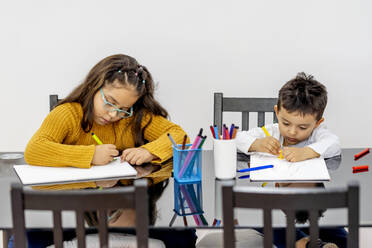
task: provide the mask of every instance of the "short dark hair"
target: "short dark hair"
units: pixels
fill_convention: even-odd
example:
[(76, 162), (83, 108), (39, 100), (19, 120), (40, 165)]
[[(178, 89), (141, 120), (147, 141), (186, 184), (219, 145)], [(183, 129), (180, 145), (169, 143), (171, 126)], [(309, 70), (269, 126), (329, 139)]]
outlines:
[(277, 107), (279, 111), (282, 106), (284, 108), (290, 113), (298, 111), (302, 114), (316, 114), (316, 119), (319, 120), (321, 119), (325, 108), (327, 104), (327, 91), (325, 86), (319, 82), (314, 79), (314, 77), (303, 72), (297, 74), (295, 78), (289, 81), (280, 89), (279, 94)]

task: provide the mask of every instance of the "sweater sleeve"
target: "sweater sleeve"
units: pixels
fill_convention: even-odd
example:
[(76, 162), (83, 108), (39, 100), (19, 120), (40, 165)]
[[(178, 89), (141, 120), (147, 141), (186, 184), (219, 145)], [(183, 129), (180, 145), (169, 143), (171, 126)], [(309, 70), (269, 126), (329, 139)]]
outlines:
[(73, 132), (76, 128), (80, 128), (80, 120), (82, 115), (73, 104), (68, 103), (59, 106), (56, 108), (46, 117), (41, 126), (31, 139), (28, 144), (25, 151), (25, 161), (29, 164), (35, 165), (63, 167), (64, 166), (69, 166), (83, 168), (90, 168), (95, 149), (94, 145), (71, 145), (63, 144), (66, 137), (74, 135)]
[[(161, 163), (167, 160), (173, 156), (172, 144), (167, 135), (169, 132), (177, 144), (181, 144), (186, 133), (184, 131), (181, 127), (169, 121), (165, 118), (161, 116), (152, 116), (152, 120), (150, 124), (146, 128), (144, 134), (144, 138), (150, 142), (148, 143), (142, 146), (142, 147), (146, 149), (151, 153), (159, 158), (159, 159), (152, 161), (156, 163)], [(144, 119), (144, 123), (147, 123), (150, 118), (150, 115), (146, 115)], [(189, 142), (189, 140), (186, 141)]]

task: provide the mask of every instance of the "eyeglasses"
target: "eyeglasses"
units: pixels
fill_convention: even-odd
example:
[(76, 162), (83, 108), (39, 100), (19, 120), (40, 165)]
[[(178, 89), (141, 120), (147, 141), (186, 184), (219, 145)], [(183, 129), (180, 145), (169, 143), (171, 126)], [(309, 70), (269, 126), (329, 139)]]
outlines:
[(132, 116), (133, 114), (133, 107), (130, 108), (128, 113), (127, 111), (118, 108), (118, 107), (111, 103), (107, 101), (103, 93), (102, 87), (100, 91), (103, 100), (104, 102), (104, 107), (107, 111), (112, 112), (116, 111), (118, 117), (123, 118), (127, 118)]

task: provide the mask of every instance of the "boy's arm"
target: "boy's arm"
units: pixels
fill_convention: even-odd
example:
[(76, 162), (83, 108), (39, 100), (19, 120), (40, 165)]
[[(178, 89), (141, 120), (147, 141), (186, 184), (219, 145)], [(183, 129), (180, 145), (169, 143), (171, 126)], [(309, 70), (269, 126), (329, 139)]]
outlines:
[(310, 148), (320, 155), (325, 158), (333, 157), (338, 155), (341, 154), (341, 148), (339, 139), (336, 135), (332, 133), (322, 124), (314, 131), (312, 139), (312, 143), (307, 146)]
[[(236, 136), (236, 141), (237, 149), (246, 154), (250, 151), (249, 150), (256, 139), (261, 138), (265, 138), (266, 136), (262, 129), (260, 128), (254, 128), (247, 131), (239, 131)], [(271, 125), (269, 126), (271, 127), (265, 127), (267, 128), (269, 133), (272, 134)]]

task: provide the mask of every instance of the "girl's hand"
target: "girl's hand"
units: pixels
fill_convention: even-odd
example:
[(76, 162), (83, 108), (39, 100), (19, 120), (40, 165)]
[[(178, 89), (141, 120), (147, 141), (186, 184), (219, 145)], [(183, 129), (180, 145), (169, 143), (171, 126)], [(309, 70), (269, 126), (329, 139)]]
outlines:
[(119, 155), (119, 151), (117, 150), (115, 145), (111, 144), (102, 144), (104, 145), (99, 145), (95, 146), (95, 150), (92, 161), (91, 163), (94, 165), (105, 165), (112, 161), (114, 157)]
[(249, 149), (249, 151), (263, 152), (268, 153), (275, 155), (279, 155), (280, 146), (280, 142), (276, 139), (271, 136), (263, 138), (260, 139), (257, 139), (254, 141)]
[(149, 162), (157, 158), (156, 156), (152, 154), (147, 150), (144, 148), (140, 147), (138, 148), (129, 148), (123, 151), (121, 157), (121, 162), (126, 161), (133, 165), (141, 165), (141, 164)]
[(114, 186), (115, 186), (118, 181), (119, 180), (106, 180), (102, 181), (96, 181), (97, 188), (98, 187), (106, 188), (110, 188)]
[(282, 154), (285, 159), (290, 162), (297, 162), (319, 157), (320, 155), (314, 151), (314, 150), (309, 147), (297, 148), (299, 147), (284, 147), (283, 150)]

